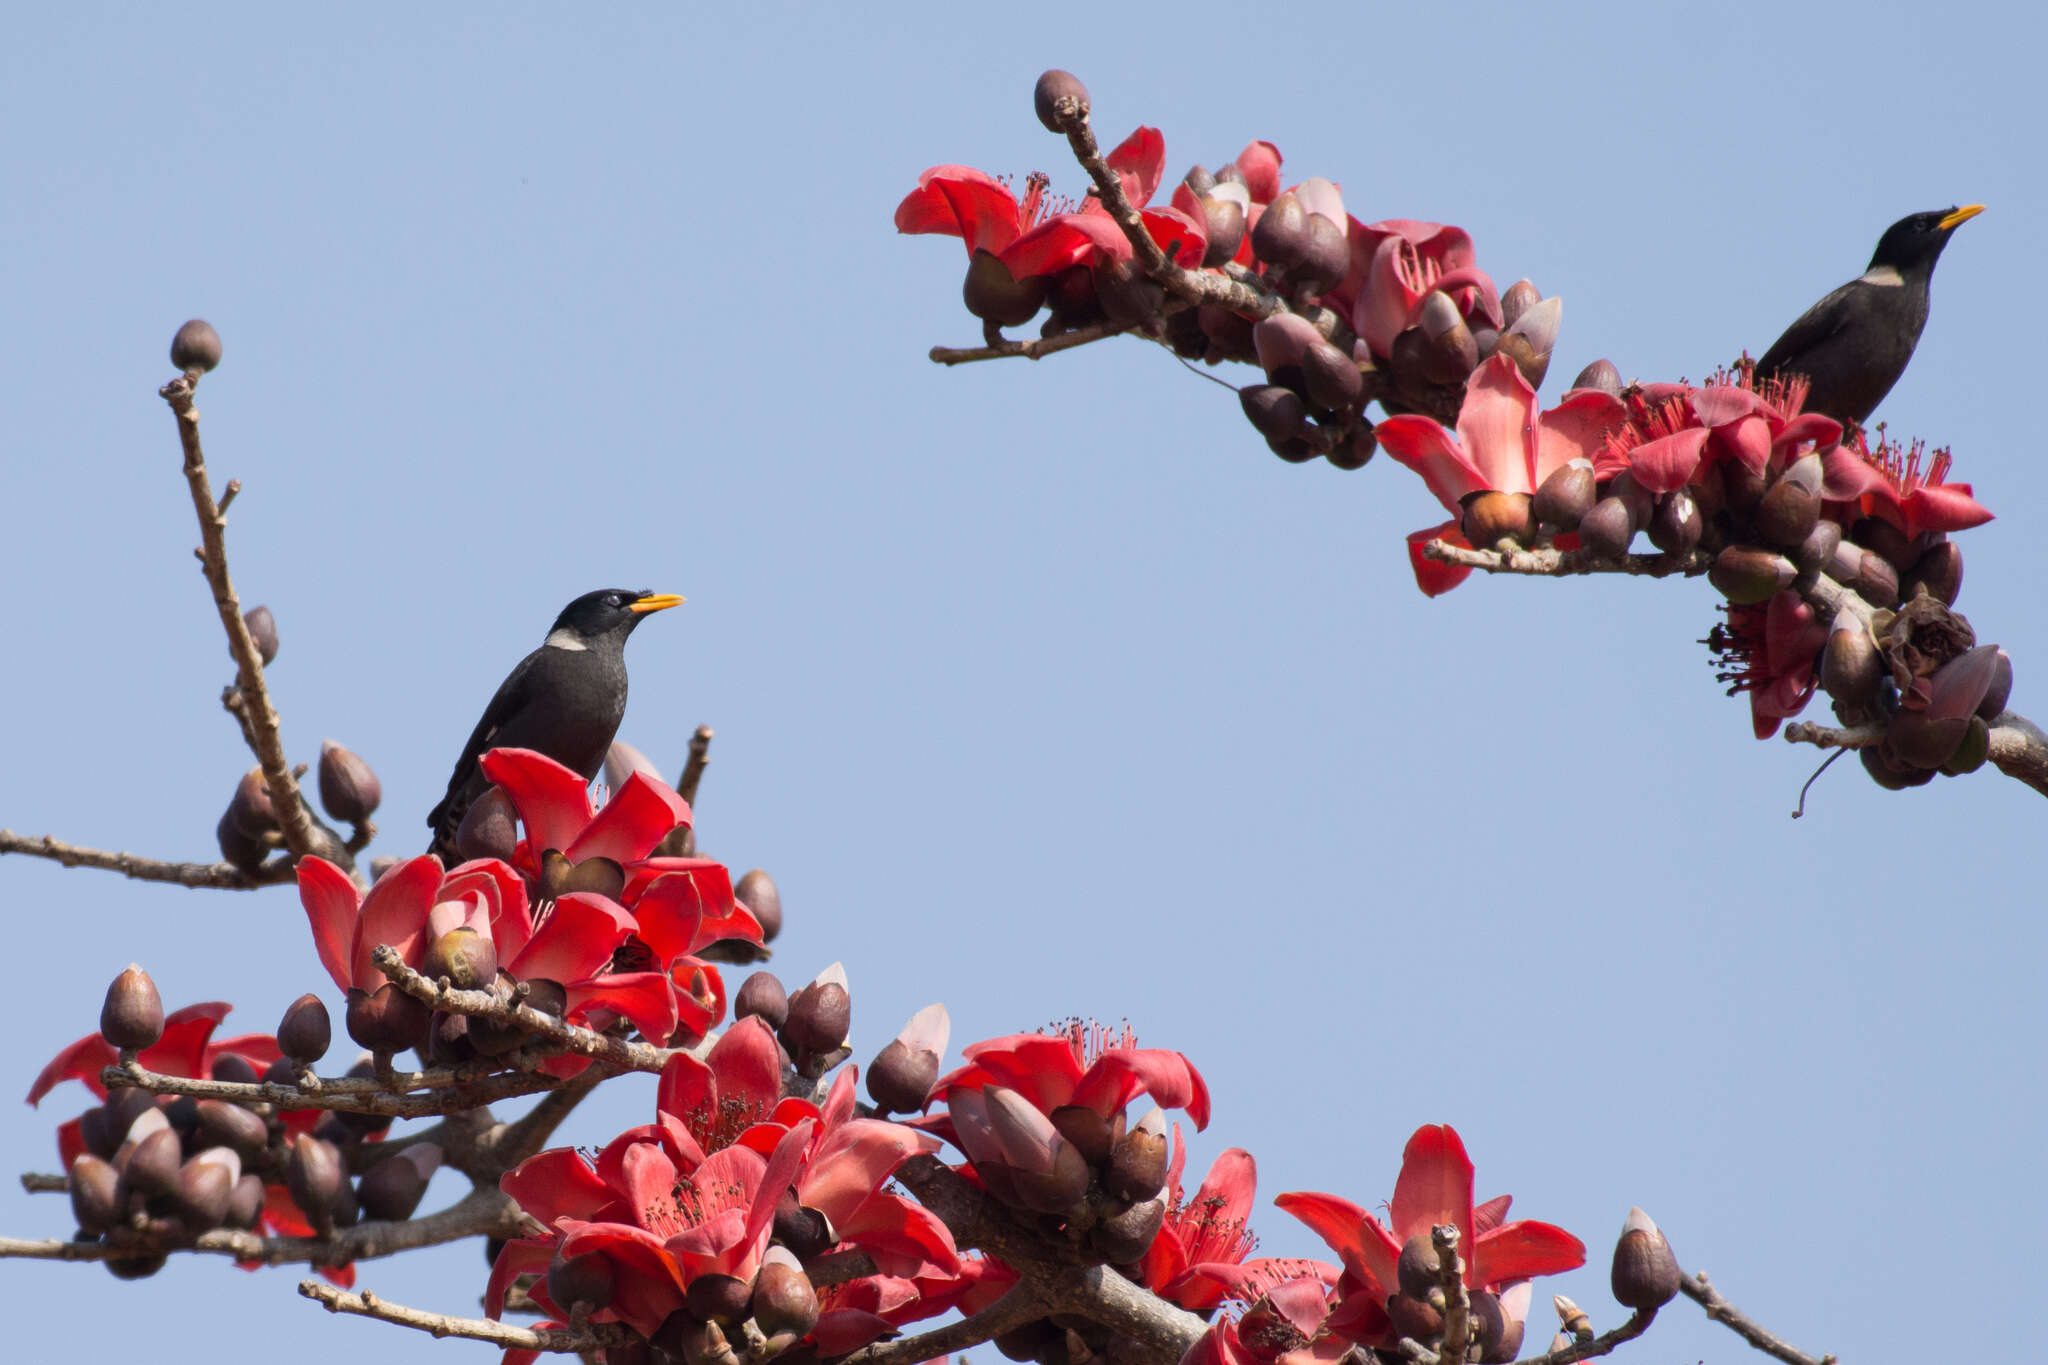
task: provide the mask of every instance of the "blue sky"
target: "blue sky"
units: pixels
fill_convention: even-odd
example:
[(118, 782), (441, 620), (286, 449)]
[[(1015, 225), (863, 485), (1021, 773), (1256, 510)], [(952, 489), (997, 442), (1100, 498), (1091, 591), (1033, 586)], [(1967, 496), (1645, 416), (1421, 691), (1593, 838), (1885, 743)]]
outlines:
[[(1195, 1165), (1229, 1144), (1255, 1152), (1262, 1194), (1320, 1188), (1377, 1205), (1417, 1124), (1458, 1125), (1489, 1194), (1583, 1236), (1594, 1263), (1558, 1284), (1611, 1326), (1605, 1258), (1630, 1204), (1651, 1210), (1686, 1264), (1805, 1349), (1871, 1359), (1922, 1333), (2031, 1340), (2041, 1103), (2037, 797), (1992, 774), (1890, 795), (1840, 764), (1788, 820), (1816, 752), (1755, 742), (1695, 643), (1716, 620), (1705, 583), (1476, 581), (1433, 603), (1412, 590), (1400, 538), (1440, 516), (1419, 481), (1384, 459), (1355, 474), (1273, 460), (1224, 393), (1140, 343), (942, 371), (923, 352), (978, 337), (958, 303), (958, 244), (893, 234), (892, 207), (930, 163), (1083, 180), (1029, 111), (1036, 73), (1060, 64), (1088, 81), (1104, 139), (1159, 125), (1173, 173), (1270, 138), (1293, 178), (1332, 176), (1355, 214), (1458, 222), (1502, 285), (1526, 274), (1567, 306), (1550, 392), (1600, 354), (1640, 378), (1700, 377), (1860, 270), (1880, 230), (1909, 210), (1986, 201), (1943, 260), (1920, 354), (1879, 415), (1942, 443), (2000, 520), (1965, 536), (1965, 612), (2016, 659), (2015, 708), (2041, 715), (2031, 441), (2002, 404), (2038, 385), (2023, 332), (2044, 220), (2033, 13), (1905, 6), (1475, 8), (1459, 14), (1311, 4), (1253, 28), (1242, 6), (1166, 10), (769, 7), (725, 14), (536, 7), (166, 13), (50, 6), (16, 21), (0, 62), (7, 421), (0, 825), (159, 856), (201, 858), (246, 757), (216, 698), (230, 670), (200, 575), (172, 425), (155, 393), (178, 322), (210, 317), (227, 353), (200, 396), (215, 479), (242, 478), (229, 543), (244, 600), (273, 606), (284, 644), (272, 678), (294, 756), (339, 738), (383, 777), (382, 852), (408, 853), (483, 700), (570, 596), (613, 583), (690, 596), (635, 637), (627, 737), (674, 771), (696, 723), (719, 730), (698, 813), (707, 852), (777, 874), (789, 920), (775, 963), (793, 983), (844, 959), (862, 1059), (930, 999), (952, 1007), (956, 1044), (1077, 1014), (1122, 1019), (1201, 1066), (1217, 1098)], [(93, 1027), (105, 982), (136, 959), (173, 1004), (224, 997), (251, 1029), (324, 980), (293, 893), (197, 894), (11, 858), (0, 866), (13, 938), (0, 1092), (21, 1093), (52, 1050)], [(244, 1275), (208, 1258), (126, 1286), (85, 1265), (0, 1266), (21, 1360), (74, 1356), (80, 1322), (115, 1311), (149, 1324), (157, 1360), (208, 1360), (211, 1321), (315, 1361), (473, 1355), (300, 1301), (291, 1269)], [(469, 1245), (363, 1267), (362, 1283), (404, 1303), (474, 1312), (484, 1259)], [(48, 1170), (76, 1087), (0, 1124), (0, 1168)], [(1740, 1344), (1681, 1303), (1634, 1355), (1731, 1360)], [(651, 1079), (584, 1106), (566, 1140), (599, 1142), (649, 1111)], [(0, 1181), (0, 1232), (66, 1235), (62, 1200), (24, 1195)], [(1310, 1254), (1315, 1240), (1269, 1207), (1254, 1223), (1269, 1254)], [(1969, 1309), (1930, 1313), (1924, 1266), (1944, 1246), (1956, 1266), (1939, 1283)]]

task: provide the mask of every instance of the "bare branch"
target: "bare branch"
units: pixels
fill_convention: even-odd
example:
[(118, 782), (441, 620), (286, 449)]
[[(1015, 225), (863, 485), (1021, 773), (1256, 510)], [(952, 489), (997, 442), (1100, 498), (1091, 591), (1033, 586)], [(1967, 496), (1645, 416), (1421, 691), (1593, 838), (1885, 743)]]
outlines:
[(274, 860), (247, 874), (227, 863), (174, 862), (71, 844), (49, 836), (26, 836), (0, 828), (0, 854), (14, 853), (49, 859), (67, 867), (86, 867), (117, 872), (133, 880), (174, 884), (194, 888), (249, 890), (291, 881), (292, 861), (284, 858)]
[(1831, 727), (1812, 722), (1796, 721), (1785, 726), (1784, 738), (1791, 743), (1808, 743), (1822, 748), (1843, 749), (1857, 749), (1874, 746), (1882, 742), (1885, 736), (1884, 727), (1877, 725), (1866, 725), (1849, 728)]
[(1461, 1234), (1455, 1223), (1432, 1227), (1431, 1239), (1439, 1260), (1438, 1284), (1444, 1292), (1443, 1326), (1439, 1355), (1443, 1360), (1465, 1361), (1471, 1333), (1470, 1301), (1465, 1284), (1465, 1268), (1460, 1251)]
[(1441, 540), (1431, 540), (1422, 547), (1423, 556), (1436, 562), (1497, 574), (1558, 577), (1602, 573), (1663, 578), (1678, 575), (1690, 577), (1704, 574), (1711, 565), (1711, 556), (1697, 550), (1680, 557), (1661, 554), (1630, 554), (1618, 559), (1597, 559), (1583, 550), (1566, 551), (1548, 547), (1531, 550), (1478, 550), (1457, 546)]
[(355, 1294), (312, 1279), (300, 1282), (299, 1293), (325, 1306), (331, 1312), (364, 1316), (429, 1333), (436, 1337), (458, 1337), (489, 1342), (506, 1348), (570, 1354), (629, 1345), (642, 1339), (627, 1326), (617, 1323), (599, 1324), (582, 1330), (520, 1327), (491, 1320), (444, 1315), (390, 1303), (368, 1290)]
[(54, 1173), (23, 1172), (18, 1178), (25, 1193), (68, 1193), (70, 1183), (65, 1175)]
[(693, 733), (689, 746), (687, 759), (676, 789), (685, 802), (694, 807), (699, 786), (708, 761), (708, 751), (715, 732), (711, 726), (700, 724)]
[(1714, 1289), (1705, 1272), (1680, 1278), (1680, 1291), (1700, 1305), (1709, 1318), (1728, 1327), (1754, 1348), (1790, 1365), (1835, 1365), (1836, 1356), (1829, 1354), (1816, 1358), (1802, 1352), (1760, 1326), (1733, 1306)]
[(1034, 360), (1125, 333), (1130, 329), (1125, 325), (1104, 321), (1034, 340), (1005, 340), (978, 347), (956, 348), (933, 346), (928, 355), (933, 362), (949, 366), (998, 358), (1022, 358)]
[(236, 685), (248, 712), (249, 736), (264, 773), (274, 810), (293, 860), (324, 850), (282, 746), (278, 716), (267, 693), (261, 657), (250, 633), (229, 576), (224, 539), (225, 519), (212, 495), (199, 435), (199, 413), (193, 402), (197, 373), (188, 372), (162, 387), (160, 393), (174, 413), (184, 456), (184, 467), (202, 538), (200, 559), (238, 670)]
[(1589, 1333), (1555, 1350), (1517, 1361), (1514, 1365), (1564, 1365), (1609, 1354), (1619, 1346), (1642, 1335), (1654, 1319), (1655, 1312), (1635, 1312), (1621, 1325), (1596, 1337)]
[[(394, 1085), (367, 1078), (316, 1079), (319, 1088), (273, 1084), (226, 1082), (171, 1076), (150, 1071), (131, 1060), (103, 1068), (101, 1080), (110, 1087), (133, 1086), (155, 1094), (182, 1095), (244, 1104), (267, 1103), (283, 1109), (321, 1109), (398, 1118), (432, 1117), (460, 1112), (499, 1100), (556, 1089), (562, 1082), (546, 1073), (513, 1071), (473, 1074), (459, 1068), (394, 1074)], [(424, 1095), (403, 1093), (423, 1089)]]

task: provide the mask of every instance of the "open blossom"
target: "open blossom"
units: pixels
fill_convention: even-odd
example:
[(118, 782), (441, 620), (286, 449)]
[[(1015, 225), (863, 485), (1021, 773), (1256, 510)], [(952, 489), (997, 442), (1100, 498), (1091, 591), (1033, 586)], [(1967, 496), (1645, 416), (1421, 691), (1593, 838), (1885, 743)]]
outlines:
[(1106, 1118), (1122, 1112), (1139, 1094), (1147, 1094), (1161, 1107), (1186, 1109), (1198, 1128), (1206, 1128), (1210, 1113), (1207, 1086), (1191, 1063), (1179, 1052), (1139, 1048), (1129, 1027), (1116, 1031), (1075, 1021), (1056, 1033), (1010, 1035), (973, 1044), (962, 1049), (966, 1064), (938, 1080), (932, 1093), (935, 1099), (954, 1091), (997, 1085), (1017, 1093), (1044, 1114), (1065, 1105), (1087, 1106)]
[(1852, 446), (1839, 447), (1826, 457), (1826, 497), (1833, 501), (1854, 501), (1863, 515), (1880, 518), (1911, 538), (1925, 533), (1959, 531), (1989, 522), (1994, 515), (1974, 499), (1971, 484), (1946, 482), (1952, 459), (1948, 450), (1937, 450), (1923, 468), (1924, 445), (1918, 441), (1904, 447), (1881, 438), (1875, 450), (1868, 446), (1866, 437), (1859, 433)]
[(1627, 469), (1644, 488), (1654, 493), (1670, 492), (1695, 480), (1701, 470), (1722, 459), (1738, 463), (1755, 476), (1781, 471), (1808, 448), (1829, 449), (1841, 439), (1841, 424), (1821, 414), (1801, 412), (1807, 385), (1803, 378), (1757, 380), (1751, 372), (1718, 372), (1704, 385), (1660, 383), (1637, 386), (1623, 396), (1626, 420), (1614, 426), (1594, 460), (1596, 477), (1604, 480)]
[(1466, 1285), (1472, 1289), (1498, 1290), (1512, 1282), (1573, 1269), (1585, 1263), (1584, 1244), (1560, 1228), (1532, 1220), (1504, 1221), (1511, 1199), (1506, 1195), (1475, 1207), (1472, 1196), (1473, 1166), (1455, 1131), (1447, 1125), (1425, 1125), (1408, 1141), (1385, 1223), (1352, 1202), (1333, 1195), (1307, 1192), (1282, 1194), (1275, 1203), (1304, 1221), (1338, 1253), (1344, 1265), (1343, 1303), (1332, 1315), (1330, 1328), (1363, 1345), (1392, 1345), (1386, 1303), (1399, 1289), (1396, 1267), (1404, 1245), (1414, 1238), (1428, 1238), (1434, 1225), (1456, 1225), (1464, 1252)]
[(1396, 218), (1368, 225), (1349, 220), (1350, 273), (1328, 298), (1333, 304), (1349, 306), (1352, 326), (1379, 358), (1389, 358), (1395, 335), (1416, 322), (1423, 299), (1433, 291), (1445, 291), (1471, 325), (1499, 328), (1504, 320), (1498, 293), (1490, 277), (1475, 266), (1472, 239), (1461, 227)]
[(1760, 605), (1725, 605), (1726, 622), (1713, 628), (1706, 642), (1721, 668), (1716, 678), (1728, 684), (1728, 694), (1746, 693), (1750, 703), (1755, 737), (1768, 740), (1783, 721), (1799, 714), (1816, 691), (1819, 654), (1826, 643), (1828, 627), (1798, 592), (1786, 589)]

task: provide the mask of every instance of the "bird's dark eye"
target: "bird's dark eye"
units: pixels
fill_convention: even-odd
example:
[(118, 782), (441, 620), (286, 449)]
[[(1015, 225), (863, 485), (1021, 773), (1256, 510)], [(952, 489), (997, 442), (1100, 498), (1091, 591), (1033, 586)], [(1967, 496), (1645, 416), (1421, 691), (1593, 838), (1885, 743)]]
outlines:
[(607, 604), (615, 608), (623, 605), (623, 600), (619, 594), (612, 594), (607, 597)]

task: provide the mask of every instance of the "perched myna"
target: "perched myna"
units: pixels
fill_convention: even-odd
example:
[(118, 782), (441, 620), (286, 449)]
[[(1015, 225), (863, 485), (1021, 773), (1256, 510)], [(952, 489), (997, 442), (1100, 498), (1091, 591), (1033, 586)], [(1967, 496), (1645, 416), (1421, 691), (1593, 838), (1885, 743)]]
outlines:
[(598, 773), (624, 714), (628, 682), (622, 653), (628, 636), (646, 615), (682, 604), (682, 596), (608, 588), (580, 596), (562, 609), (540, 648), (527, 655), (502, 682), (468, 740), (450, 778), (446, 795), (427, 818), (434, 835), (429, 851), (455, 862), (454, 835), (471, 803), (490, 787), (477, 760), (491, 748), (515, 747), (535, 749), (591, 780)]
[(1930, 282), (1935, 264), (1955, 228), (1983, 211), (1983, 204), (1913, 214), (1895, 223), (1882, 235), (1865, 273), (1828, 294), (1796, 320), (1756, 363), (1757, 378), (1803, 374), (1811, 381), (1804, 409), (1862, 424), (1902, 375), (1928, 317)]

